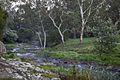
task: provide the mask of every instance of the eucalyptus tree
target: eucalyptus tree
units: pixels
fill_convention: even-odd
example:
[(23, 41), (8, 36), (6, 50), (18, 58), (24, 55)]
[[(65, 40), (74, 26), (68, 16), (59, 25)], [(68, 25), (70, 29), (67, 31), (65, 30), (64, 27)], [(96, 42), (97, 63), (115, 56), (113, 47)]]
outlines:
[[(50, 2), (52, 3), (50, 4), (54, 6), (50, 7), (50, 9), (48, 11), (49, 14), (48, 15), (52, 22), (54, 26), (57, 30), (58, 31), (61, 38), (62, 43), (64, 44), (65, 42), (64, 33), (67, 31), (69, 31), (69, 28), (65, 28), (64, 26), (64, 28), (62, 27), (64, 22), (63, 16), (64, 17), (66, 15), (68, 15), (72, 12), (67, 11), (67, 9), (66, 2), (65, 2), (61, 0), (57, 0), (57, 1)], [(66, 22), (66, 24), (67, 24), (67, 23)]]
[[(87, 25), (87, 21), (88, 22), (90, 17), (92, 13), (92, 9), (94, 9), (92, 7), (94, 3), (94, 0), (77, 0), (78, 6), (79, 4), (79, 8), (81, 19), (80, 18), (81, 22), (81, 28), (80, 39), (80, 43), (83, 43), (83, 38), (84, 30)], [(96, 5), (96, 9), (99, 9), (100, 5), (104, 4), (105, 0), (103, 0), (103, 1)]]
[(91, 23), (89, 22), (93, 22), (91, 20), (95, 17), (97, 17), (95, 15), (98, 11), (100, 7), (101, 9), (102, 5), (107, 1), (105, 0), (73, 0), (75, 1), (69, 0), (64, 0), (67, 2), (67, 6), (68, 10), (72, 11), (73, 13), (72, 17), (73, 15), (73, 21), (76, 25), (77, 26), (76, 29), (77, 29), (79, 33), (80, 43), (83, 43), (83, 36), (86, 34), (84, 34), (87, 29), (91, 28)]
[[(36, 0), (36, 8), (35, 9), (36, 14), (38, 14), (38, 18), (40, 19), (38, 20), (38, 25), (37, 28), (40, 30), (36, 31), (36, 34), (38, 35), (41, 46), (45, 49), (46, 48), (46, 44), (47, 44), (47, 33), (44, 26), (44, 24), (43, 22), (46, 15), (46, 9), (44, 8), (44, 6), (43, 6), (43, 1), (40, 1), (40, 0)], [(41, 38), (43, 36), (43, 40)], [(43, 33), (43, 34), (42, 33)], [(43, 42), (42, 42), (43, 41)]]

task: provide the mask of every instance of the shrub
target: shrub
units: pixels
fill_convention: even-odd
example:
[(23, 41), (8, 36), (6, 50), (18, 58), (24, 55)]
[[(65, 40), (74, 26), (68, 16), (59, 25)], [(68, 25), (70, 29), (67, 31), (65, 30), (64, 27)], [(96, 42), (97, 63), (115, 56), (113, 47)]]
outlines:
[(21, 28), (20, 30), (19, 28), (18, 34), (19, 38), (18, 39), (19, 42), (27, 42), (32, 41), (35, 35), (34, 31), (30, 30), (32, 29)]
[(9, 59), (15, 59), (16, 57), (17, 56), (13, 53), (8, 53), (4, 55), (4, 58)]
[(5, 26), (4, 28), (6, 21), (6, 20), (8, 16), (8, 15), (0, 6), (0, 40), (1, 40), (3, 36), (4, 30)]
[(98, 24), (100, 24), (96, 27), (95, 31), (96, 37), (95, 44), (95, 48), (96, 52), (101, 53), (99, 54), (104, 53), (111, 53), (115, 52), (115, 49), (117, 45), (118, 35), (117, 27), (112, 24), (111, 20), (109, 20), (105, 22), (103, 20), (99, 20)]
[(4, 35), (4, 42), (7, 42), (12, 43), (16, 41), (17, 41), (18, 37), (17, 32), (14, 30), (7, 30), (5, 34)]

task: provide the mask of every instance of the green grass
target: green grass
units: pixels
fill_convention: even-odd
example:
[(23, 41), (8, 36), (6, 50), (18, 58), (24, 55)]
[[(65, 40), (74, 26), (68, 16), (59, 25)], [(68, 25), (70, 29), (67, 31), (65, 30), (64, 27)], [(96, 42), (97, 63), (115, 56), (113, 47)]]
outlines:
[(17, 47), (17, 45), (15, 44), (5, 44), (6, 48), (10, 49), (13, 48)]
[[(71, 60), (79, 62), (81, 61), (94, 62), (101, 64), (105, 64), (118, 65), (120, 66), (120, 54), (109, 54), (101, 55), (101, 56), (97, 54), (80, 54), (76, 52), (70, 51), (51, 51), (51, 53), (49, 53), (48, 52), (47, 57), (51, 58), (62, 59), (67, 60)], [(43, 55), (42, 56), (43, 58)]]
[(50, 58), (54, 58), (68, 60), (81, 61), (94, 62), (102, 64), (118, 65), (120, 66), (120, 45), (119, 43), (116, 49), (116, 53), (104, 54), (100, 56), (99, 54), (101, 53), (96, 54), (98, 53), (95, 53), (94, 48), (94, 38), (85, 38), (83, 44), (81, 45), (79, 45), (79, 39), (71, 39), (67, 41), (66, 41), (64, 46), (61, 44), (58, 45), (52, 48), (49, 48), (42, 51), (44, 53), (37, 56), (43, 57), (46, 56)]
[(87, 48), (88, 49), (94, 46), (93, 45), (94, 38), (85, 38), (83, 43), (80, 47), (80, 43), (79, 39), (70, 39), (67, 41), (66, 41), (64, 46), (61, 44), (58, 45), (53, 48), (52, 49), (52, 50), (56, 50), (69, 51), (74, 51), (79, 50), (79, 51), (83, 49), (83, 50)]
[(19, 43), (21, 44), (17, 43), (11, 43), (9, 44), (5, 44), (6, 48), (10, 49), (19, 47), (22, 48), (29, 48), (33, 46), (27, 43)]
[(13, 59), (17, 58), (16, 54), (12, 53), (6, 53), (5, 55), (4, 53), (4, 58), (9, 59)]
[[(56, 66), (44, 65), (46, 66), (41, 66), (39, 67), (45, 70), (48, 70), (56, 73), (60, 75), (55, 77), (59, 77), (61, 80), (118, 80), (118, 78), (120, 77), (116, 76), (115, 75), (105, 71), (106, 70), (100, 71), (98, 70), (96, 74), (96, 70), (87, 69), (83, 69), (79, 71), (79, 70), (74, 67), (74, 66), (70, 68), (65, 68), (57, 66)], [(55, 75), (47, 74), (45, 73), (41, 75), (44, 77), (53, 78), (56, 76)]]
[(71, 72), (70, 68), (65, 68), (57, 66), (49, 65), (44, 65), (46, 66), (41, 66), (39, 67), (45, 70), (51, 71), (56, 73), (65, 74), (63, 75), (67, 74), (67, 75)]
[(56, 75), (54, 74), (42, 73), (42, 75), (41, 76), (51, 79), (56, 77)]
[(0, 80), (17, 80), (19, 79), (9, 78), (0, 78)]

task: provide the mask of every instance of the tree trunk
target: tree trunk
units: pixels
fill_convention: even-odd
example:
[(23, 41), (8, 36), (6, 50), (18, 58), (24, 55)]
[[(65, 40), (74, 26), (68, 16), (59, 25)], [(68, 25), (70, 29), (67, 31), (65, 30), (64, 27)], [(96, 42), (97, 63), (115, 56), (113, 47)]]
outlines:
[(44, 46), (43, 46), (45, 50), (46, 46), (46, 32), (44, 30)]
[(85, 24), (84, 12), (83, 9), (83, 0), (82, 0), (80, 5), (80, 1), (78, 0), (77, 0), (79, 5), (81, 18), (82, 26), (81, 32), (80, 35), (80, 44), (83, 43), (83, 36)]
[(42, 40), (41, 39), (40, 32), (37, 32), (37, 33), (39, 40), (41, 47), (43, 47)]
[(61, 22), (58, 27), (55, 22), (55, 20), (51, 17), (51, 13), (49, 13), (49, 16), (52, 21), (54, 25), (57, 29), (61, 37), (61, 40), (63, 44), (65, 43), (64, 40), (64, 35), (61, 30), (60, 28), (61, 28), (63, 22), (62, 18), (63, 14), (63, 11), (60, 17)]
[(43, 30), (44, 38), (44, 42), (43, 47), (45, 50), (46, 46), (46, 33), (43, 25), (43, 21), (41, 20), (42, 32)]
[[(83, 39), (84, 29), (86, 25), (86, 23), (87, 23), (89, 18), (91, 14), (91, 7), (93, 3), (93, 0), (91, 0), (91, 2), (89, 6), (84, 10), (84, 0), (81, 0), (81, 2), (78, 0), (77, 1), (79, 6), (81, 18), (81, 23), (82, 23), (81, 27), (82, 27), (80, 35), (80, 43), (83, 43)], [(87, 11), (88, 11), (88, 12), (87, 13)], [(86, 17), (86, 15), (87, 15), (87, 16)]]
[(83, 26), (80, 34), (80, 44), (84, 43), (83, 42), (83, 38), (84, 32), (84, 28)]
[(60, 28), (57, 28), (61, 37), (61, 40), (63, 44), (65, 43), (64, 38), (64, 36), (61, 31)]

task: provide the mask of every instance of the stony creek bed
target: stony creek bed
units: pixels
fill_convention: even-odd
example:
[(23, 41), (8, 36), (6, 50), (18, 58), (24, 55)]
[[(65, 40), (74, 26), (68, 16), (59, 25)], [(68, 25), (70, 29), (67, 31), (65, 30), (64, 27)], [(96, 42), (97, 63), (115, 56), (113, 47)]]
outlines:
[[(83, 72), (85, 69), (85, 71), (89, 71), (89, 73), (93, 76), (98, 76), (103, 77), (110, 76), (111, 78), (112, 79), (106, 78), (102, 80), (120, 80), (120, 67), (116, 67), (110, 66), (100, 65), (96, 63), (92, 62), (87, 62), (81, 61), (83, 62), (79, 61), (81, 62), (75, 62), (71, 60), (66, 60), (58, 59), (43, 57), (38, 57), (35, 55), (40, 54), (45, 54), (43, 53), (32, 52), (39, 49), (39, 48), (37, 47), (33, 48), (24, 48), (25, 51), (29, 51), (27, 52), (23, 52), (22, 53), (21, 48), (13, 48), (8, 50), (11, 52), (12, 52), (17, 55), (17, 57), (24, 59), (27, 59), (31, 61), (32, 62), (26, 63), (24, 64), (20, 62), (14, 61), (16, 62), (12, 61), (9, 63), (15, 65), (19, 65), (19, 62), (21, 64), (20, 65), (25, 65), (30, 67), (30, 63), (32, 66), (33, 64), (35, 68), (37, 65), (36, 72), (38, 69), (38, 73), (48, 73), (54, 75), (58, 74), (57, 75), (57, 77), (57, 78), (41, 78), (41, 79), (39, 77), (39, 79), (32, 77), (31, 80), (52, 80), (56, 79), (54, 80), (58, 80), (61, 78), (58, 78), (59, 77), (58, 75), (62, 75), (58, 72), (59, 70), (55, 71), (53, 70), (54, 68), (58, 68), (59, 66), (60, 71), (62, 67), (66, 72), (74, 69), (79, 72)], [(46, 69), (46, 67), (49, 68), (50, 66), (50, 70), (48, 68), (47, 70), (48, 71), (42, 70), (45, 68)], [(43, 69), (39, 70), (39, 66), (41, 68), (43, 68)], [(66, 80), (67, 79), (62, 79), (61, 77), (62, 80)], [(27, 71), (26, 69), (25, 73)], [(51, 69), (52, 66), (52, 70)]]

